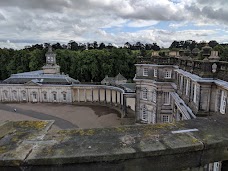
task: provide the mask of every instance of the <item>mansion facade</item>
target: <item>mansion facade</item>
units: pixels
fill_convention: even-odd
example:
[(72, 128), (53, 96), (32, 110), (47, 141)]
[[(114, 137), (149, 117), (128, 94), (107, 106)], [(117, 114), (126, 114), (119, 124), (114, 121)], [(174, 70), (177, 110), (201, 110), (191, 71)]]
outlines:
[(227, 114), (228, 112), (227, 98), (228, 92), (228, 81), (227, 77), (228, 63), (224, 62), (218, 61), (219, 57), (213, 55), (218, 54), (211, 50), (210, 55), (207, 51), (202, 53), (205, 58), (202, 62), (193, 58), (179, 55), (179, 53), (175, 53), (178, 55), (173, 56), (173, 51), (171, 56), (161, 57), (155, 51), (150, 58), (142, 57), (138, 57), (138, 64), (136, 64), (136, 75), (134, 79), (136, 83), (136, 123), (163, 123), (183, 120), (192, 119), (198, 116), (206, 116), (220, 114)]

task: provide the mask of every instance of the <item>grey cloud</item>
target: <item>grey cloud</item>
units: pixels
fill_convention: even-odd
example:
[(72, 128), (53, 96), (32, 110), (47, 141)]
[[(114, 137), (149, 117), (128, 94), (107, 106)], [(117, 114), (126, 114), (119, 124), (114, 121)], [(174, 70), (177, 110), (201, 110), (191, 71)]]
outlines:
[(226, 0), (198, 0), (196, 1), (200, 4), (220, 4), (221, 5), (228, 4), (228, 1)]
[(219, 20), (221, 20), (227, 23), (228, 23), (228, 16), (227, 18), (228, 14), (228, 11), (224, 11), (226, 10), (222, 8), (220, 8), (216, 10), (209, 6), (207, 6), (202, 9), (202, 14), (209, 18)]
[[(137, 32), (132, 34), (130, 32), (121, 33), (119, 32), (107, 33), (99, 28), (106, 28), (114, 26), (119, 27), (124, 27), (128, 22), (140, 20), (174, 21), (190, 21), (192, 16), (195, 16), (194, 20), (196, 21), (202, 18), (210, 18), (214, 20), (218, 20), (222, 22), (227, 21), (226, 16), (228, 16), (226, 8), (222, 6), (218, 8), (218, 4), (215, 5), (216, 7), (204, 4), (205, 0), (199, 0), (198, 4), (189, 4), (183, 8), (183, 4), (162, 3), (147, 3), (152, 0), (127, 0), (123, 1), (119, 0), (112, 1), (86, 0), (0, 0), (0, 20), (6, 20), (0, 23), (1, 33), (1, 37), (2, 43), (9, 39), (11, 43), (23, 44), (39, 43), (57, 41), (61, 43), (65, 43), (72, 39), (79, 42), (95, 41), (109, 43), (122, 44), (128, 41), (134, 42), (138, 41), (145, 42), (159, 42), (162, 46), (167, 44), (167, 42), (174, 40), (181, 34), (174, 31), (167, 31), (167, 29), (153, 31), (153, 29), (142, 34)], [(208, 37), (204, 32), (197, 35), (203, 37)], [(185, 39), (186, 34), (190, 35), (190, 33), (183, 33), (181, 38)], [(191, 33), (192, 37), (197, 37), (196, 34)]]
[(53, 11), (57, 11), (62, 10), (63, 7), (68, 7), (70, 6), (69, 1), (63, 0), (54, 0), (56, 1), (50, 0), (1, 0), (0, 3), (0, 7), (18, 7), (24, 9), (41, 9)]
[(1, 13), (0, 14), (0, 21), (3, 20), (5, 20), (6, 19), (4, 15)]
[(227, 10), (226, 6), (222, 7), (218, 6), (206, 5), (208, 6), (198, 6), (200, 5), (194, 3), (190, 5), (185, 7), (187, 11), (188, 11), (195, 17), (194, 19), (196, 20), (201, 18), (202, 19), (207, 18), (205, 19), (213, 20), (217, 22), (219, 21), (223, 23), (224, 24), (228, 24), (228, 17), (227, 19), (228, 13), (228, 8)]

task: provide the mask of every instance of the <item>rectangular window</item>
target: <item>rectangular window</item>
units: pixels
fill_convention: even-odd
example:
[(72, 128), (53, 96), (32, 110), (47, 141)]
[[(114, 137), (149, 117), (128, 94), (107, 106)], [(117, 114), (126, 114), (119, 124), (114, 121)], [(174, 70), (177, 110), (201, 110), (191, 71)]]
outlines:
[(197, 98), (196, 94), (197, 90), (196, 92), (197, 88), (196, 84), (193, 84), (193, 102), (196, 103), (196, 96)]
[(148, 92), (147, 89), (144, 89), (142, 92), (142, 99), (147, 100), (147, 96)]
[(162, 118), (163, 123), (169, 123), (169, 116), (167, 115), (163, 115)]
[(156, 102), (156, 97), (157, 99), (156, 92), (157, 91), (153, 91), (152, 94), (152, 100), (155, 104)]
[(147, 121), (148, 119), (147, 111), (143, 111), (142, 115), (142, 119), (143, 121)]
[(142, 116), (141, 117), (143, 118), (140, 118), (144, 121), (148, 121), (148, 112), (146, 107), (144, 106), (143, 105), (142, 112)]
[(152, 113), (152, 119), (151, 121), (154, 125), (156, 121), (156, 115), (155, 108)]
[(64, 102), (66, 99), (66, 94), (64, 92), (63, 97)]
[(185, 93), (187, 97), (189, 90), (189, 80), (187, 78), (186, 83), (186, 88)]
[(221, 93), (221, 97), (220, 108), (220, 112), (221, 114), (225, 114), (226, 106), (226, 94), (223, 90)]
[(170, 92), (164, 92), (164, 105), (169, 105), (170, 103)]
[(143, 68), (143, 76), (148, 76), (148, 68)]
[(154, 69), (154, 77), (157, 77), (157, 69)]
[(171, 78), (172, 71), (170, 70), (166, 70), (165, 72), (165, 76), (163, 77), (167, 78)]

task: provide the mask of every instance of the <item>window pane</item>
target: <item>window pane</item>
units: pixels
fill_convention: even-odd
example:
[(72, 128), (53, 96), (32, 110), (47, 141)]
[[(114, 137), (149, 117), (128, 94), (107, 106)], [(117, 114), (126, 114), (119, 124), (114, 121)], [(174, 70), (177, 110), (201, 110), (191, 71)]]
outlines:
[(163, 118), (162, 119), (164, 123), (168, 123), (169, 121), (169, 116), (167, 115), (163, 115)]
[(164, 103), (165, 105), (169, 105), (170, 103), (170, 93), (168, 92), (164, 92)]
[(148, 76), (148, 68), (143, 68), (143, 76)]

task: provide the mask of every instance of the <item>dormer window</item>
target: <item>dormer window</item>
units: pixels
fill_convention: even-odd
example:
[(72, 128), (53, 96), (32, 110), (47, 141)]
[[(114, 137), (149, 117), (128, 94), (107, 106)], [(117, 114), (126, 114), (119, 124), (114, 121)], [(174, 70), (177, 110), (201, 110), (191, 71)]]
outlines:
[(148, 68), (143, 68), (143, 76), (148, 76)]

